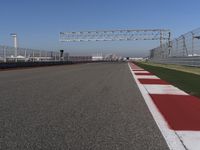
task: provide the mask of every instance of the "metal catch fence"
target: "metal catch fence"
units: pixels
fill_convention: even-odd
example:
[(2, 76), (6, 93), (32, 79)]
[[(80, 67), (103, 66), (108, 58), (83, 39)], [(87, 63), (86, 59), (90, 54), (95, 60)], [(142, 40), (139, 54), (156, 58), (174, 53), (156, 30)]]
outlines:
[(68, 53), (64, 53), (62, 55), (61, 52), (52, 51), (38, 50), (26, 48), (16, 48), (8, 46), (0, 46), (0, 63), (11, 62), (36, 62), (45, 61), (43, 62), (50, 61), (67, 61), (69, 56), (68, 57)]
[(160, 46), (151, 50), (150, 53), (150, 61), (156, 62), (158, 63), (175, 64), (192, 66), (196, 66), (200, 67), (200, 28), (197, 29), (182, 35), (174, 40), (167, 43), (163, 44)]

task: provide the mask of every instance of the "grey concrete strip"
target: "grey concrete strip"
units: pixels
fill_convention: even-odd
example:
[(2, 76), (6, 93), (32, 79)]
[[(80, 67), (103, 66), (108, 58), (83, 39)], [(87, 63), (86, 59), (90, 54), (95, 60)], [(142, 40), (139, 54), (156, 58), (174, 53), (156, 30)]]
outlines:
[(133, 79), (126, 63), (102, 63), (100, 64), (91, 64), (67, 66), (61, 66), (42, 68), (38, 68), (23, 70), (4, 71), (0, 73), (0, 149), (18, 150), (52, 150), (106, 150), (164, 150), (168, 148), (144, 101), (136, 84)]

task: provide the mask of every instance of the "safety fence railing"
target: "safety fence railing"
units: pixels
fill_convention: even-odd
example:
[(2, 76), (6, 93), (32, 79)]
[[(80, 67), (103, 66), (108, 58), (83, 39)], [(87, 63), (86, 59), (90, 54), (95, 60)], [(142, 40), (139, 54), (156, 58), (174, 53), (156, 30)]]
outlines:
[(16, 48), (8, 46), (0, 46), (0, 63), (13, 62), (38, 62), (45, 61), (43, 62), (50, 61), (67, 61), (68, 59), (68, 53), (63, 53), (56, 51), (38, 50), (26, 48)]
[(193, 66), (200, 66), (200, 28), (197, 29), (182, 35), (179, 37), (173, 40), (158, 47), (151, 50), (150, 53), (150, 61), (161, 63), (174, 64), (184, 65)]

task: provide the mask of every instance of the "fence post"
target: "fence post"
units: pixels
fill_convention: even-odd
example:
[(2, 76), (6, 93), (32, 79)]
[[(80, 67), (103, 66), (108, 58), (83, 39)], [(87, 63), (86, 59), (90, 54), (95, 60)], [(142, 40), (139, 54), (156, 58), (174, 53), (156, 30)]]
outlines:
[(34, 63), (34, 49), (32, 52), (32, 60)]
[(15, 58), (15, 62), (17, 62), (17, 48), (15, 46), (14, 50), (15, 48), (15, 55), (14, 53)]
[(39, 60), (41, 61), (41, 56), (42, 58), (41, 53), (41, 49), (40, 51), (39, 58), (40, 56)]
[(3, 57), (5, 64), (7, 60), (6, 59), (6, 49), (4, 45), (3, 47), (3, 55), (4, 53)]
[(46, 62), (47, 60), (47, 50), (45, 54), (46, 56), (45, 55), (46, 58)]
[(187, 56), (188, 56), (188, 52), (185, 39), (185, 36), (183, 34), (182, 38), (183, 36), (183, 54), (184, 52), (183, 56), (185, 55), (185, 51)]
[(162, 31), (160, 31), (160, 46), (162, 49), (162, 44), (163, 36), (162, 38), (163, 34), (162, 36)]
[(176, 54), (177, 56), (179, 46), (178, 41), (178, 39), (176, 39)]
[(191, 32), (192, 36), (192, 56), (194, 56), (194, 34), (195, 33)]
[(24, 51), (25, 63), (27, 58), (27, 53), (25, 48)]

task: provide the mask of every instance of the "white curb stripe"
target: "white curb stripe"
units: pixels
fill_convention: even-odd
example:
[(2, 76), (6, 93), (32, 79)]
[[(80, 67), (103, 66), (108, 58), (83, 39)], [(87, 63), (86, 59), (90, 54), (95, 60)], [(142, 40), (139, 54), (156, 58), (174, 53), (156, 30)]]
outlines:
[(157, 76), (153, 75), (136, 75), (136, 78), (139, 79), (159, 79)]
[(200, 131), (176, 131), (179, 136), (186, 146), (187, 146), (188, 150), (200, 150)]
[(146, 71), (144, 69), (140, 68), (131, 68), (131, 70), (136, 71)]
[(156, 84), (158, 85), (154, 84), (143, 84), (144, 88), (145, 87), (149, 94), (163, 94), (178, 95), (188, 95), (188, 94), (181, 90), (171, 85), (162, 85)]
[(149, 73), (151, 72), (145, 71), (141, 70), (143, 71), (134, 71), (134, 73)]

